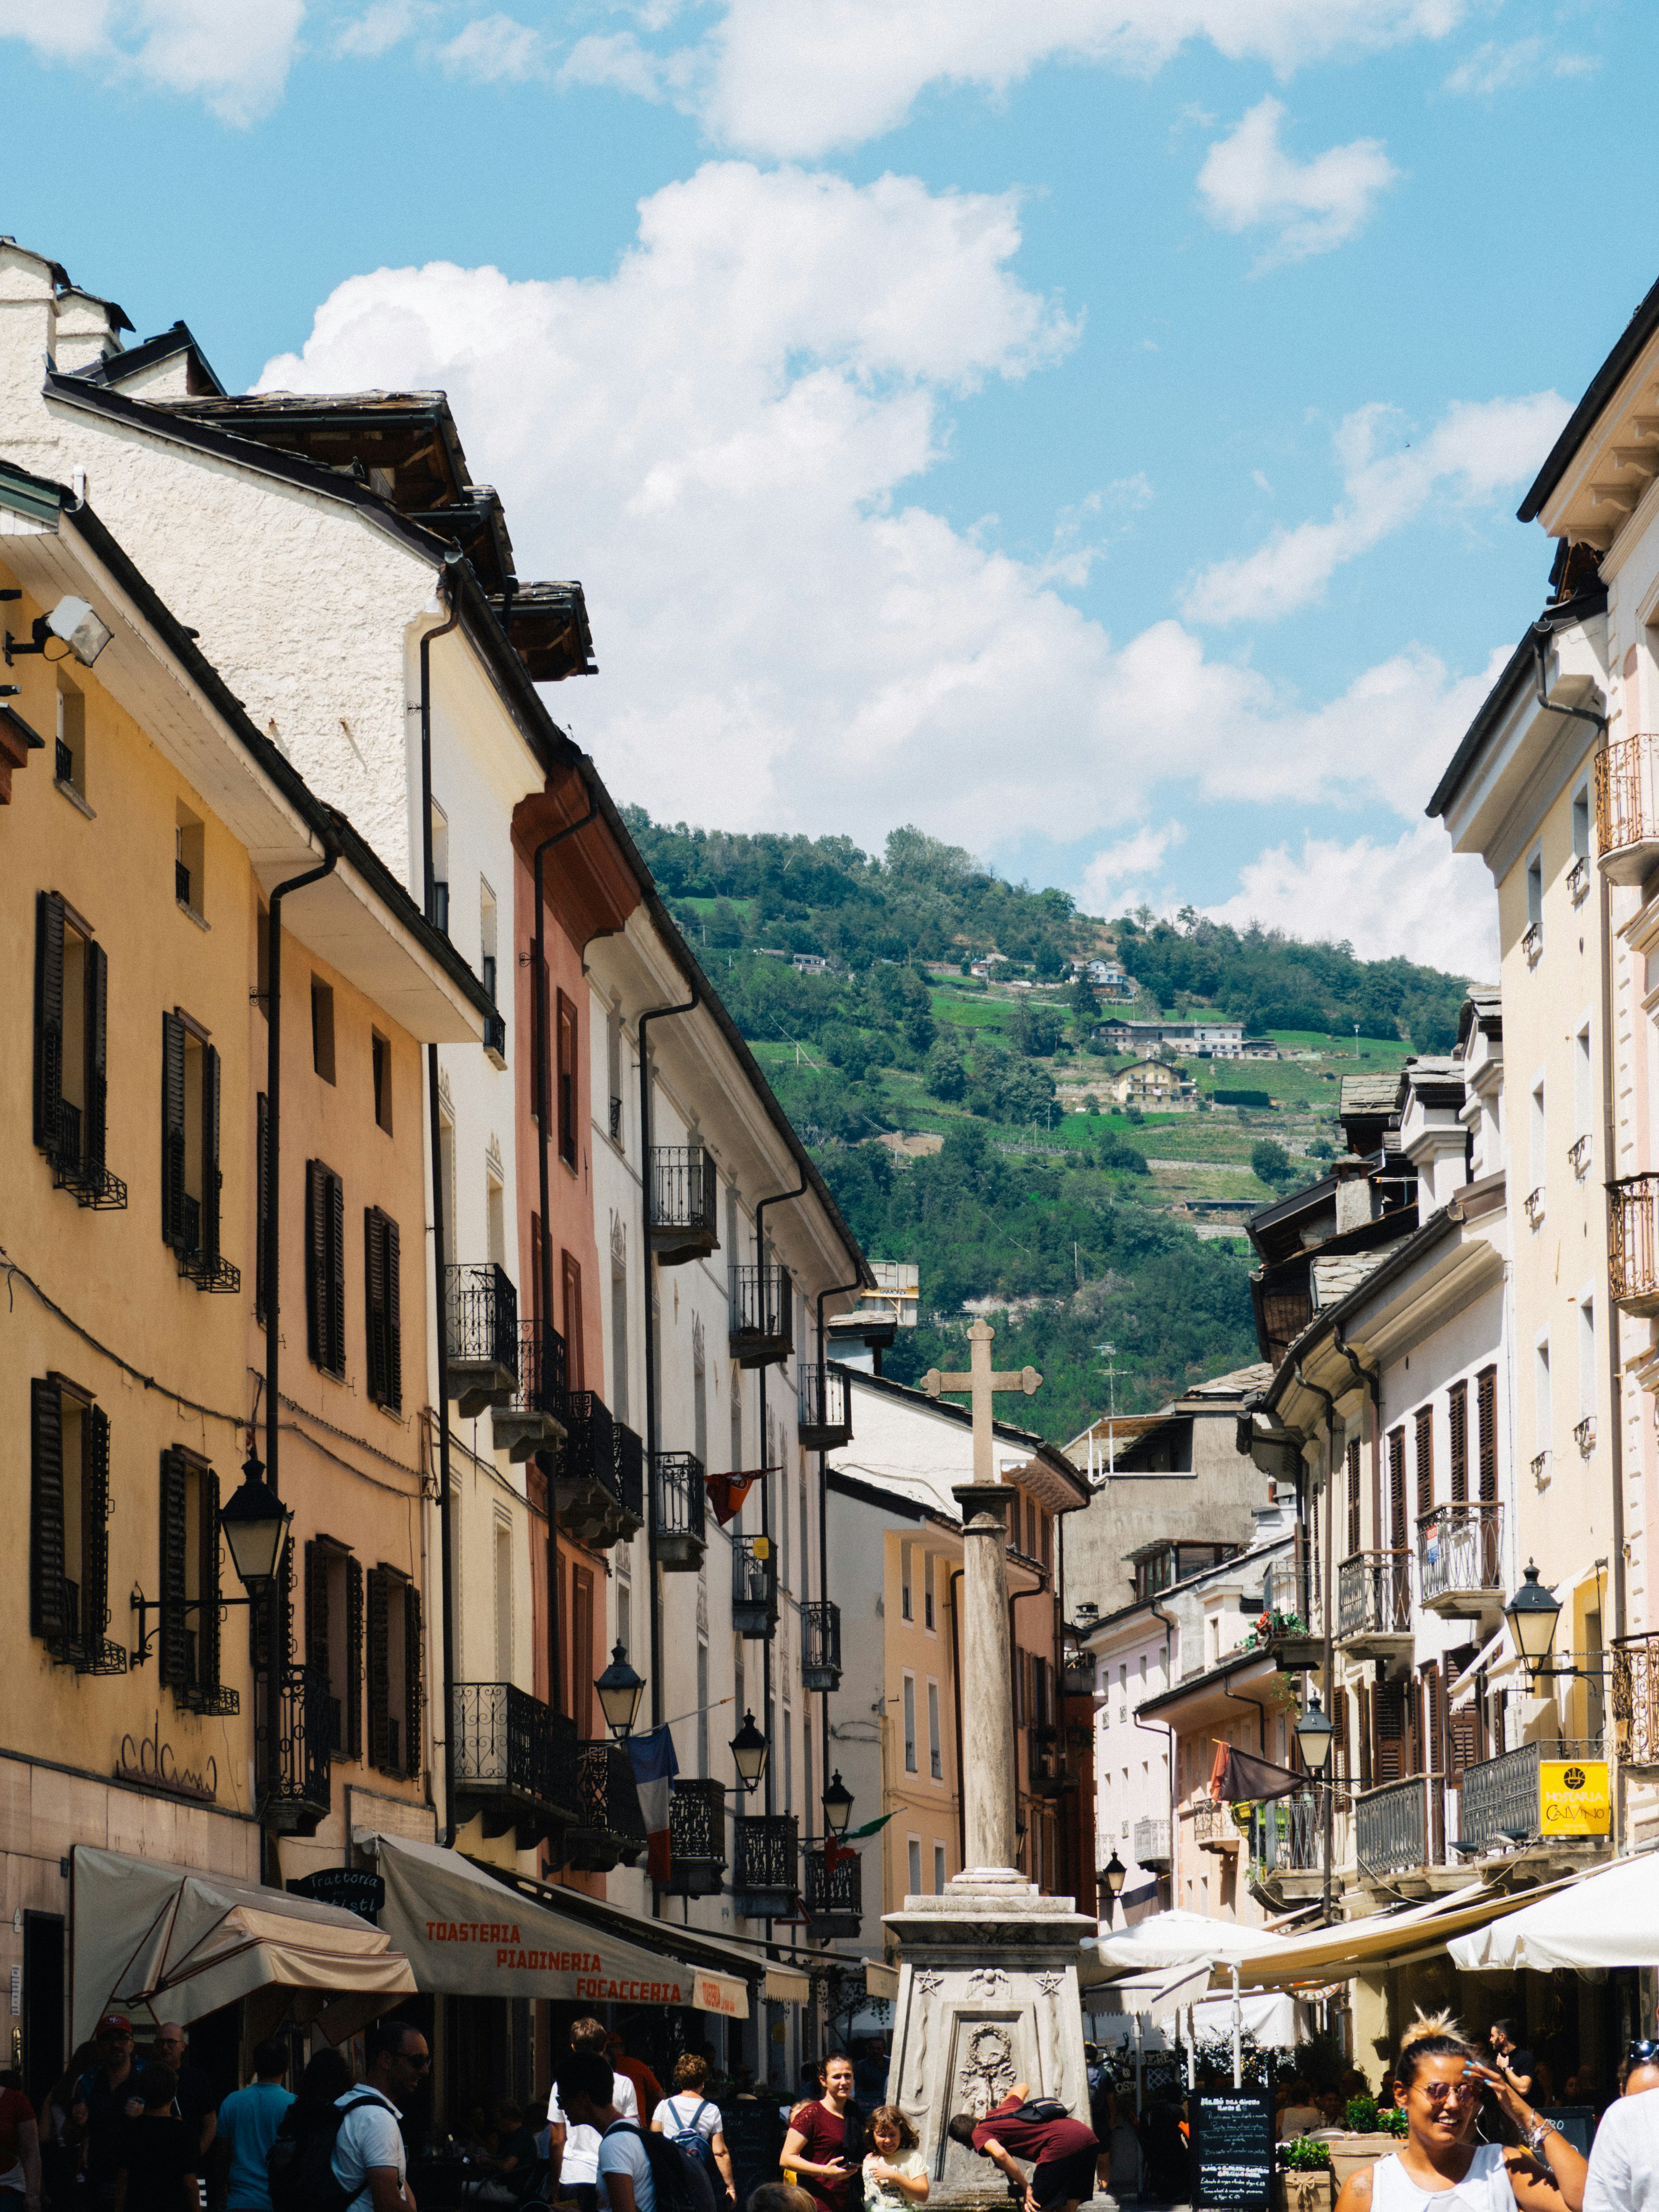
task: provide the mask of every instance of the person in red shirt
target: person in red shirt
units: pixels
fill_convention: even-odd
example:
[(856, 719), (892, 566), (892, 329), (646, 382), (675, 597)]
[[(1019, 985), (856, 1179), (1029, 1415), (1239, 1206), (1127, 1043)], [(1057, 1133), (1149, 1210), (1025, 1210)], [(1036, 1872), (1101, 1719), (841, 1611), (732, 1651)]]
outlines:
[(839, 2054), (828, 2059), (823, 2067), (824, 2093), (822, 2100), (804, 2102), (791, 2113), (781, 2166), (795, 2172), (819, 2212), (853, 2212), (862, 2198), (861, 2129), (853, 2106), (854, 2069), (849, 2057)]
[[(1020, 2082), (981, 2120), (965, 2113), (951, 2118), (946, 2132), (958, 2143), (991, 2159), (1012, 2181), (1024, 2185), (1024, 2212), (1076, 2212), (1080, 2203), (1094, 2194), (1096, 2166), (1101, 2147), (1091, 2128), (1066, 2114), (1039, 2118), (1024, 2113), (1029, 2086)], [(1015, 2161), (1020, 2158), (1034, 2162), (1030, 2181), (1025, 2183)]]
[(30, 2212), (38, 2212), (42, 2191), (38, 2127), (33, 2109), (23, 2091), (21, 2076), (9, 2070), (0, 2074), (0, 2203), (27, 2203)]

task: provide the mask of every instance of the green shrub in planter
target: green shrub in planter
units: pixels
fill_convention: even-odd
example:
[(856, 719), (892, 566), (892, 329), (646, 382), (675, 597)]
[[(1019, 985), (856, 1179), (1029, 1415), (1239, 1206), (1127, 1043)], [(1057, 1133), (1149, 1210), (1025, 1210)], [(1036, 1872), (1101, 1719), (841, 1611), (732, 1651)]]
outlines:
[(1304, 2172), (1328, 2170), (1332, 2165), (1328, 2144), (1310, 2135), (1291, 2139), (1285, 2148), (1285, 2162), (1287, 2172)]
[(1376, 2131), (1379, 2126), (1378, 2109), (1375, 2100), (1369, 2096), (1358, 2096), (1349, 2100), (1345, 2108), (1345, 2123), (1349, 2132), (1365, 2133)]
[(1379, 2115), (1379, 2124), (1383, 2131), (1399, 2139), (1405, 2139), (1409, 2134), (1408, 2118), (1402, 2110), (1393, 2107)]

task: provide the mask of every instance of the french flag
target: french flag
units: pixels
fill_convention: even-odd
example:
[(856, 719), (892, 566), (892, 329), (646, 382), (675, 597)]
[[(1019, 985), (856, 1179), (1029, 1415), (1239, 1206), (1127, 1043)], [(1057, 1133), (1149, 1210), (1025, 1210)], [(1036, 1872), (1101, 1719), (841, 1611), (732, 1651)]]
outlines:
[(678, 1768), (670, 1729), (665, 1725), (646, 1735), (630, 1736), (627, 1741), (631, 1768), (639, 1795), (647, 1839), (647, 1871), (652, 1881), (659, 1887), (667, 1884), (671, 1871), (670, 1805), (672, 1782)]

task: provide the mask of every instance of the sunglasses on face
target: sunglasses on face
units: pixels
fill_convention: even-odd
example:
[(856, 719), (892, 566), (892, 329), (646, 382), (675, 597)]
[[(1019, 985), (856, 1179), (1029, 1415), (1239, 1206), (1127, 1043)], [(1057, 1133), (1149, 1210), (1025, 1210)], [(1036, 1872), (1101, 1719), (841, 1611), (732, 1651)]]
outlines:
[(1627, 2054), (1628, 2063), (1633, 2065), (1659, 2063), (1659, 2039), (1634, 2039), (1628, 2045)]
[(1437, 2105), (1447, 2102), (1465, 2103), (1475, 2101), (1480, 2093), (1480, 2084), (1468, 2080), (1450, 2082), (1437, 2081), (1424, 2084), (1425, 2094), (1431, 2104)]

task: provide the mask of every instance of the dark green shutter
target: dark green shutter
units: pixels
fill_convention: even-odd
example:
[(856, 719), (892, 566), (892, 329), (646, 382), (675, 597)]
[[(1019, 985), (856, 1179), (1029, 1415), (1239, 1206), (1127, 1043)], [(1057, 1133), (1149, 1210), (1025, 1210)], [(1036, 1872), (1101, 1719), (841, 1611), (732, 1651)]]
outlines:
[(219, 1608), (219, 1485), (216, 1474), (208, 1470), (200, 1476), (201, 1562), (199, 1585), (201, 1601), (197, 1615), (197, 1682), (205, 1701), (210, 1701), (222, 1686), (222, 1632)]
[(367, 1686), (370, 1764), (384, 1771), (390, 1767), (390, 1575), (382, 1568), (369, 1569), (367, 1577)]
[(220, 1055), (215, 1048), (202, 1047), (202, 1162), (200, 1249), (204, 1260), (217, 1261), (221, 1247), (221, 1195), (222, 1178), (220, 1164), (220, 1120), (221, 1077)]
[(418, 1779), (421, 1771), (421, 1748), (423, 1675), (422, 1624), (420, 1593), (412, 1582), (404, 1587), (404, 1771), (410, 1780)]
[(107, 960), (101, 947), (89, 940), (84, 947), (84, 1060), (82, 1130), (82, 1155), (87, 1162), (102, 1167), (106, 1159), (107, 1084), (106, 1079), (107, 990)]
[(376, 1208), (365, 1209), (365, 1310), (368, 1392), (370, 1401), (381, 1406), (388, 1400), (386, 1352), (386, 1301), (383, 1240), (381, 1234), (383, 1218)]
[(185, 1067), (186, 1031), (183, 1022), (176, 1015), (164, 1012), (162, 1018), (161, 1134), (161, 1184), (162, 1233), (165, 1242), (182, 1251), (185, 1241)]
[(107, 1416), (96, 1406), (88, 1406), (82, 1412), (82, 1567), (79, 1607), (79, 1639), (85, 1650), (96, 1654), (108, 1625), (110, 1424)]
[(347, 1647), (343, 1723), (346, 1751), (353, 1759), (362, 1759), (363, 1747), (362, 1681), (364, 1653), (364, 1601), (363, 1572), (359, 1560), (349, 1557), (346, 1565), (346, 1599)]
[(49, 1153), (56, 1146), (62, 1091), (64, 1049), (64, 914), (63, 901), (55, 893), (37, 893), (33, 1097), (33, 1142)]
[(190, 1685), (189, 1620), (185, 1608), (188, 1596), (187, 1522), (187, 1469), (179, 1454), (168, 1449), (161, 1454), (160, 1510), (160, 1680), (181, 1694)]
[(61, 1639), (65, 1632), (64, 1543), (64, 1510), (61, 1398), (57, 1384), (36, 1378), (31, 1382), (30, 1632), (52, 1643)]

